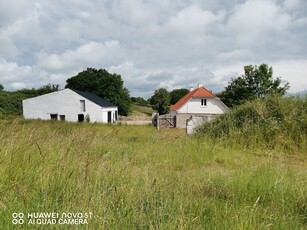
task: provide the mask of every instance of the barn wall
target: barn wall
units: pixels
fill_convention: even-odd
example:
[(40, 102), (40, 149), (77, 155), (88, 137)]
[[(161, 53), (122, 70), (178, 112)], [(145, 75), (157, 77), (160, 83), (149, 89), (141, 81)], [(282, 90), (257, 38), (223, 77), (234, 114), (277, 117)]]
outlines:
[(116, 120), (116, 111), (118, 111), (116, 107), (111, 107), (109, 108), (102, 108), (102, 119), (104, 123), (108, 122), (108, 111), (111, 111), (111, 120), (112, 118), (111, 122), (115, 122)]

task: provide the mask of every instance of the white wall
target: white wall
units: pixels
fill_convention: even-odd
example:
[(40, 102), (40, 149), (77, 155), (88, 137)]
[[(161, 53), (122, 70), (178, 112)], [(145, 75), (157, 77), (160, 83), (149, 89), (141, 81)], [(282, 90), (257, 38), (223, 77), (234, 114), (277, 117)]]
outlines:
[(194, 113), (201, 114), (199, 113), (208, 114), (220, 114), (224, 113), (228, 111), (228, 109), (219, 99), (213, 98), (206, 98), (207, 100), (207, 105), (203, 107), (202, 105), (201, 107), (201, 98), (192, 98), (178, 110), (178, 113)]
[[(112, 118), (115, 117), (115, 111), (117, 111), (117, 107), (113, 107), (103, 108), (69, 89), (65, 89), (63, 90), (47, 94), (33, 98), (23, 100), (23, 112), (24, 118), (29, 119), (35, 119), (50, 120), (50, 114), (58, 114), (58, 120), (60, 115), (65, 115), (65, 121), (76, 122), (78, 121), (78, 114), (84, 114), (85, 118), (88, 114), (90, 118), (90, 122), (107, 122), (107, 113), (105, 117), (106, 111), (112, 111)], [(80, 100), (85, 100), (85, 112), (81, 111)]]
[(118, 112), (117, 108), (113, 107), (108, 107), (110, 108), (102, 108), (102, 118), (103, 122), (107, 122), (108, 120), (108, 112), (111, 111), (111, 122), (115, 122), (116, 120), (116, 116), (115, 114), (117, 110)]

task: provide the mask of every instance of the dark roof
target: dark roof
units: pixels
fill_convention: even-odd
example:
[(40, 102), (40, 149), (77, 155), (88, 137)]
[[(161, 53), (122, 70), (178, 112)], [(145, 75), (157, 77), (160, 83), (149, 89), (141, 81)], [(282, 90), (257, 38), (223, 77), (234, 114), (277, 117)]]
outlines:
[(87, 99), (98, 105), (102, 107), (117, 107), (117, 106), (110, 102), (96, 95), (91, 93), (78, 90), (72, 89), (71, 90), (73, 91)]

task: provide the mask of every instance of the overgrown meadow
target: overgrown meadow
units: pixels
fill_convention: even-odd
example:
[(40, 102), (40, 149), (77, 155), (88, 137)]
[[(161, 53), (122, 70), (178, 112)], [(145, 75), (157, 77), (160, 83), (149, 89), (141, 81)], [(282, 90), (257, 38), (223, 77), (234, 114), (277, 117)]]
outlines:
[[(231, 229), (307, 229), (307, 158), (303, 148), (288, 148), (284, 151), (280, 148), (234, 145), (230, 145), (225, 140), (213, 139), (205, 135), (187, 136), (184, 130), (172, 129), (163, 129), (158, 131), (152, 126), (107, 125), (82, 123), (76, 124), (60, 122), (28, 121), (20, 119), (1, 119), (0, 124), (0, 229), (31, 229), (35, 228), (58, 229)], [(13, 212), (93, 212), (93, 217), (88, 220), (88, 225), (12, 225), (12, 216)]]

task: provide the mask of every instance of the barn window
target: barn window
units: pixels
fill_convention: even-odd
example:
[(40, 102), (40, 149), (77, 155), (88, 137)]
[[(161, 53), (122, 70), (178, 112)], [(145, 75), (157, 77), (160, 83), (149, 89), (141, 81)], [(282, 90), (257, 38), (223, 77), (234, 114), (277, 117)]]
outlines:
[(201, 105), (202, 107), (206, 107), (207, 105), (207, 103), (206, 99), (201, 99)]
[(59, 115), (60, 121), (65, 121), (65, 115)]
[(50, 119), (53, 120), (58, 120), (58, 114), (50, 114)]
[(86, 110), (85, 104), (85, 100), (80, 100), (80, 110), (81, 112), (85, 112)]

